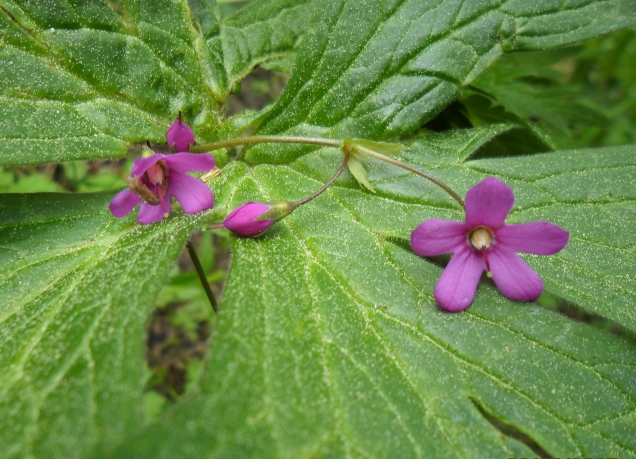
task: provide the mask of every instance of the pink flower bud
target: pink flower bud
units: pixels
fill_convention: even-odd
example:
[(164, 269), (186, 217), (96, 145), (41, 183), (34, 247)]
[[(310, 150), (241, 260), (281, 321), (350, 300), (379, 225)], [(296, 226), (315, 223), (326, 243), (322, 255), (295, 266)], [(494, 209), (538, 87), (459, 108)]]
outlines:
[(175, 148), (175, 152), (187, 152), (191, 146), (195, 144), (195, 138), (192, 129), (184, 122), (178, 119), (170, 126), (167, 132), (167, 144)]
[(283, 218), (293, 210), (289, 202), (280, 202), (267, 204), (256, 202), (249, 202), (240, 206), (234, 210), (227, 216), (223, 222), (223, 226), (233, 232), (241, 236), (254, 236), (263, 232), (267, 229), (275, 222)]

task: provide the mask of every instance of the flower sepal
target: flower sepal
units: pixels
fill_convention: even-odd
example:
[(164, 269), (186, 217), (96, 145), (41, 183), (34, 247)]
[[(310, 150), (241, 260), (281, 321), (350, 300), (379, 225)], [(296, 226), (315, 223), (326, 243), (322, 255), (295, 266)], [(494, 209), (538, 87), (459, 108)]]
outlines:
[(352, 149), (354, 154), (363, 155), (363, 153), (355, 151), (355, 146), (357, 145), (363, 147), (388, 156), (396, 156), (404, 152), (407, 148), (401, 144), (384, 142), (378, 142), (365, 139), (352, 139)]
[(278, 202), (268, 203), (266, 204), (271, 207), (265, 212), (254, 220), (260, 221), (271, 220), (275, 222), (280, 220), (290, 214), (295, 208), (292, 202), (285, 201)]

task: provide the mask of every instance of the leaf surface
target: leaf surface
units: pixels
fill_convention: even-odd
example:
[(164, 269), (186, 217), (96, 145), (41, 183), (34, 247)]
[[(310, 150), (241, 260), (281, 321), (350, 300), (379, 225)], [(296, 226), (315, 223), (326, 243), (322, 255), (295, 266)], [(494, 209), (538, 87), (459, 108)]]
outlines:
[(436, 1), (402, 0), (385, 1), (371, 0), (339, 0), (319, 3), (313, 32), (308, 36), (296, 63), (296, 70), (276, 108), (271, 111), (262, 131), (266, 133), (296, 132), (300, 129), (335, 137), (357, 136), (375, 139), (412, 131), (430, 119), (455, 98), (462, 86), (470, 82), (503, 53), (553, 48), (596, 36), (634, 23), (636, 4), (633, 0), (595, 1), (591, 0), (531, 2), (520, 0), (499, 1), (481, 0), (466, 2), (462, 0)]
[(0, 128), (3, 139), (0, 149), (0, 165), (38, 164), (76, 159), (93, 159), (125, 156), (130, 143), (150, 141), (165, 144), (165, 131), (181, 109), (201, 140), (213, 138), (218, 130), (216, 84), (210, 65), (210, 57), (200, 45), (202, 39), (190, 21), (187, 4), (178, 0), (113, 2), (111, 7), (99, 2), (90, 2), (75, 6), (64, 0), (37, 2), (4, 0), (0, 5)]
[(208, 41), (210, 48), (218, 50), (222, 55), (227, 77), (229, 91), (258, 64), (290, 72), (295, 56), (295, 51), (300, 44), (310, 24), (316, 2), (312, 0), (269, 0), (252, 3), (235, 15), (223, 21), (220, 34)]
[(170, 269), (191, 233), (205, 222), (218, 219), (218, 212), (205, 212), (194, 217), (175, 211), (167, 221), (147, 226), (136, 224), (133, 214), (120, 220), (112, 217), (107, 207), (113, 194), (6, 194), (0, 196), (0, 286), (3, 301), (0, 310), (0, 364), (3, 370), (0, 380), (0, 440), (4, 457), (86, 458), (93, 451), (115, 445), (146, 425), (142, 393), (149, 374), (144, 364), (144, 329), (158, 293), (167, 279)]
[[(145, 434), (112, 453), (112, 457), (279, 457), (535, 457), (527, 446), (501, 433), (482, 415), (483, 411), (526, 434), (554, 457), (593, 456), (636, 457), (636, 438), (630, 428), (636, 407), (635, 372), (636, 347), (633, 342), (577, 322), (536, 305), (512, 302), (501, 296), (490, 282), (481, 281), (474, 304), (463, 314), (444, 314), (431, 295), (442, 268), (412, 253), (408, 242), (412, 229), (426, 218), (463, 219), (463, 215), (451, 199), (426, 182), (385, 164), (370, 163), (369, 177), (377, 193), (362, 191), (351, 176), (342, 178), (321, 197), (287, 217), (259, 239), (234, 239), (232, 268), (221, 306), (221, 316), (201, 389)], [(404, 155), (406, 160), (426, 166), (462, 194), (489, 174), (507, 180), (518, 197), (509, 222), (549, 219), (571, 231), (571, 242), (561, 254), (551, 257), (523, 256), (545, 280), (546, 290), (634, 329), (634, 296), (633, 230), (625, 231), (635, 212), (633, 187), (629, 187), (636, 147), (627, 147), (552, 153), (523, 158), (462, 161), (493, 134), (479, 130), (434, 135), (414, 143)], [(283, 166), (261, 165), (245, 171), (233, 201), (297, 199), (312, 192), (337, 167), (339, 154), (327, 149)], [(453, 144), (443, 165), (429, 150)], [(591, 215), (611, 216), (613, 222), (592, 220)], [(458, 157), (455, 147), (469, 144)]]
[[(158, 424), (145, 429), (141, 413), (143, 326), (154, 298), (187, 236), (208, 218), (177, 217), (144, 229), (109, 216), (104, 208), (110, 196), (52, 196), (40, 204), (28, 197), (3, 198), (3, 290), (11, 293), (0, 315), (0, 356), (7, 371), (0, 380), (0, 431), (11, 457), (186, 457), (528, 457), (533, 453), (526, 445), (499, 432), (484, 416), (485, 412), (525, 433), (552, 455), (636, 457), (634, 433), (636, 351), (633, 342), (576, 322), (541, 307), (507, 301), (487, 282), (481, 282), (474, 305), (463, 314), (441, 314), (431, 294), (442, 268), (413, 254), (408, 245), (410, 231), (427, 218), (462, 219), (459, 207), (432, 185), (388, 166), (371, 162), (367, 170), (376, 194), (366, 192), (347, 174), (315, 201), (280, 222), (260, 240), (234, 240), (233, 269), (223, 298), (222, 313), (200, 387)], [(179, 107), (185, 107), (201, 141), (216, 136), (218, 124), (214, 111), (232, 82), (258, 61), (290, 47), (300, 29), (295, 25), (274, 44), (246, 35), (246, 64), (226, 58), (223, 31), (210, 2), (121, 2), (122, 10), (88, 3), (4, 1), (0, 12), (2, 52), (28, 70), (5, 73), (0, 113), (20, 122), (0, 125), (9, 138), (1, 156), (7, 165), (98, 156), (62, 141), (98, 139), (105, 155), (124, 155), (129, 142), (160, 139)], [(503, 52), (551, 48), (607, 32), (633, 21), (633, 0), (544, 2), (500, 1), (336, 0), (319, 2), (313, 33), (304, 37), (294, 75), (284, 95), (261, 126), (261, 132), (380, 138), (412, 132), (456, 98), (457, 92)], [(510, 221), (549, 218), (572, 232), (572, 244), (556, 258), (525, 258), (544, 278), (547, 290), (634, 330), (633, 249), (633, 147), (558, 153), (527, 158), (465, 161), (481, 144), (513, 127), (498, 125), (475, 130), (420, 137), (402, 157), (431, 171), (462, 193), (489, 174), (511, 182), (518, 200)], [(218, 209), (248, 201), (301, 199), (321, 186), (341, 162), (340, 152), (278, 146), (251, 148), (227, 169), (217, 187)], [(263, 21), (248, 19), (238, 25), (262, 31), (277, 24), (262, 2)], [(26, 81), (30, 71), (48, 76), (41, 82)], [(133, 277), (119, 270), (122, 265), (138, 271)], [(29, 136), (44, 133), (38, 146)], [(607, 257), (628, 257), (611, 265)]]

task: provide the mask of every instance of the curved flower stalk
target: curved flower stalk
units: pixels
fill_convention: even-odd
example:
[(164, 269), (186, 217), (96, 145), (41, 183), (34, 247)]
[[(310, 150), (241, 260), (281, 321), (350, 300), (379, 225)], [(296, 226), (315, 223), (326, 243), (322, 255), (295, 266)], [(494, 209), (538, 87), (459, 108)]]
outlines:
[(224, 220), (222, 224), (207, 229), (225, 228), (240, 236), (246, 237), (257, 236), (261, 234), (265, 231), (274, 223), (280, 220), (288, 215), (300, 206), (309, 202), (319, 196), (331, 186), (342, 173), (347, 166), (351, 155), (347, 152), (341, 165), (334, 175), (316, 192), (296, 202), (288, 202), (284, 201), (271, 203), (249, 202), (242, 205), (233, 210)]
[(437, 302), (443, 310), (451, 312), (461, 311), (469, 307), (473, 300), (478, 282), (484, 269), (493, 280), (503, 295), (513, 300), (534, 301), (542, 294), (543, 284), (540, 278), (515, 252), (543, 255), (552, 255), (563, 249), (568, 241), (569, 233), (550, 222), (534, 222), (519, 224), (504, 224), (505, 220), (514, 202), (513, 190), (503, 182), (491, 177), (472, 187), (466, 195), (465, 204), (466, 215), (464, 223), (431, 219), (421, 224), (411, 234), (411, 246), (419, 256), (435, 256), (450, 253), (454, 254), (435, 287), (434, 294)]
[(405, 149), (402, 145), (382, 142), (375, 142), (362, 139), (355, 139), (348, 138), (343, 141), (332, 139), (291, 136), (259, 135), (257, 136), (249, 136), (217, 141), (209, 144), (196, 146), (190, 149), (194, 152), (203, 152), (242, 145), (251, 145), (267, 143), (292, 143), (340, 148), (344, 153), (351, 155), (350, 170), (359, 183), (371, 191), (375, 192), (367, 177), (366, 171), (359, 160), (364, 159), (365, 155), (402, 168), (418, 175), (436, 184), (452, 197), (464, 208), (464, 200), (448, 186), (439, 179), (412, 166), (392, 158), (386, 155), (397, 155)]
[(194, 214), (208, 209), (213, 206), (213, 196), (210, 188), (201, 181), (187, 174), (189, 171), (206, 172), (216, 167), (214, 159), (210, 154), (179, 153), (171, 155), (156, 153), (149, 157), (137, 159), (133, 166), (130, 177), (127, 182), (129, 188), (117, 194), (110, 203), (109, 208), (114, 216), (120, 218), (126, 216), (141, 202), (140, 210), (136, 220), (140, 223), (149, 224), (168, 216), (171, 210), (170, 199), (174, 196), (181, 205), (185, 213)]

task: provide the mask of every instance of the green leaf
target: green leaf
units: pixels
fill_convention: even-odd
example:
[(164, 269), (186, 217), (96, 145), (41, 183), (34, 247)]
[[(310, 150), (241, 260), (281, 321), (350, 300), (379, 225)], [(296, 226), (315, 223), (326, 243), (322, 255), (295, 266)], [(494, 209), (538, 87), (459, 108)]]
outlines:
[[(442, 314), (431, 295), (442, 268), (412, 252), (408, 242), (412, 229), (428, 218), (463, 219), (463, 213), (451, 199), (426, 182), (385, 164), (370, 162), (369, 177), (378, 194), (362, 191), (350, 177), (341, 179), (322, 196), (288, 216), (259, 239), (234, 238), (232, 268), (223, 298), (218, 326), (200, 389), (144, 434), (111, 453), (112, 458), (291, 457), (534, 457), (534, 453), (518, 440), (501, 434), (481, 412), (517, 428), (554, 457), (636, 457), (633, 428), (636, 393), (634, 389), (636, 347), (633, 342), (572, 320), (537, 305), (508, 301), (487, 281), (480, 283), (473, 306), (462, 314)], [(503, 178), (512, 186), (518, 199), (508, 221), (517, 222), (549, 218), (570, 231), (572, 241), (561, 254), (551, 257), (523, 257), (542, 275), (548, 292), (577, 301), (581, 306), (631, 327), (636, 324), (631, 306), (636, 303), (634, 256), (634, 188), (631, 184), (636, 147), (552, 153), (528, 157), (433, 164), (434, 174), (462, 193), (489, 174)], [(261, 165), (247, 169), (232, 201), (297, 199), (315, 190), (339, 163), (341, 152), (327, 150), (283, 166)], [(480, 130), (445, 134), (450, 146), (464, 139), (463, 158), (489, 138)], [(415, 143), (404, 156), (424, 167), (438, 136)]]
[[(168, 221), (140, 229), (130, 218), (116, 221), (104, 209), (111, 195), (2, 197), (1, 205), (3, 307), (0, 311), (0, 442), (9, 457), (324, 457), (529, 457), (534, 451), (490, 424), (491, 416), (525, 433), (552, 455), (636, 457), (634, 367), (636, 348), (633, 343), (537, 306), (506, 301), (488, 281), (480, 285), (474, 305), (464, 314), (441, 314), (431, 293), (442, 268), (413, 254), (407, 241), (414, 227), (427, 218), (462, 219), (458, 205), (431, 184), (383, 164), (370, 162), (369, 180), (378, 191), (372, 196), (347, 175), (320, 197), (290, 215), (258, 239), (234, 239), (232, 269), (223, 299), (217, 332), (199, 386), (156, 425), (145, 427), (143, 327), (153, 300), (189, 233), (231, 206), (250, 200), (297, 200), (318, 189), (341, 163), (339, 150), (263, 146), (242, 152), (245, 163), (232, 163), (216, 183), (219, 211), (197, 217), (172, 216)], [(211, 1), (99, 3), (3, 1), (0, 5), (2, 51), (31, 71), (4, 74), (0, 131), (8, 132), (6, 161), (43, 161), (89, 157), (85, 146), (123, 154), (128, 144), (150, 133), (162, 140), (168, 122), (182, 106), (203, 141), (217, 136), (216, 109), (228, 86), (222, 43), (213, 38), (224, 33)], [(304, 38), (293, 77), (280, 103), (268, 114), (261, 131), (379, 138), (413, 131), (437, 113), (502, 52), (555, 47), (612, 30), (633, 21), (633, 0), (509, 1), (332, 0), (319, 3), (314, 33)], [(482, 144), (511, 126), (488, 126), (479, 130), (422, 136), (402, 157), (428, 169), (462, 193), (489, 174), (499, 174), (511, 182), (519, 199), (510, 221), (550, 217), (570, 231), (574, 242), (556, 258), (526, 258), (544, 278), (547, 290), (634, 330), (633, 262), (633, 185), (634, 148), (559, 153), (533, 158), (463, 162)], [(255, 40), (249, 53), (268, 57), (270, 48)], [(28, 81), (24, 75), (43, 72), (46, 82)], [(280, 41), (288, 56), (293, 30)], [(628, 257), (610, 266), (607, 256)], [(29, 136), (46, 134), (35, 147)], [(64, 144), (78, 136), (83, 143)]]
[(214, 211), (187, 217), (177, 210), (167, 221), (147, 226), (136, 224), (133, 215), (123, 219), (115, 219), (106, 208), (113, 194), (27, 194), (0, 195), (0, 289), (2, 293), (0, 312), (0, 365), (3, 369), (0, 379), (0, 441), (3, 457), (79, 458), (88, 456), (91, 452), (114, 446), (146, 425), (142, 393), (148, 374), (144, 364), (144, 328), (157, 296), (186, 240), (197, 227), (218, 217)]
[[(455, 98), (460, 88), (470, 82), (504, 52), (544, 49), (561, 46), (608, 32), (634, 23), (634, 0), (584, 1), (562, 1), (530, 2), (519, 0), (500, 2), (487, 0), (428, 2), (417, 0), (390, 1), (368, 0), (338, 0), (320, 2), (315, 25), (297, 59), (296, 70), (276, 108), (271, 111), (262, 132), (269, 133), (310, 131), (341, 138), (349, 136), (377, 139), (412, 131), (430, 119)], [(267, 160), (281, 162), (289, 158), (278, 154)], [(255, 162), (264, 149), (252, 149), (261, 153), (246, 158)]]
[(571, 235), (567, 250), (554, 257), (529, 257), (530, 265), (543, 274), (548, 291), (560, 297), (565, 298), (589, 311), (610, 319), (636, 332), (636, 312), (630, 305), (636, 304), (636, 251), (633, 244), (636, 231), (629, 222), (633, 222), (636, 211), (636, 191), (633, 185), (633, 178), (636, 171), (636, 146), (627, 146), (592, 150), (573, 150), (551, 155), (536, 155), (514, 161), (483, 160), (465, 164), (466, 169), (500, 177), (514, 188), (518, 184), (517, 202), (518, 207), (510, 216), (510, 222), (548, 220), (570, 231)]
[(0, 129), (3, 139), (0, 148), (0, 165), (20, 165), (83, 159), (123, 157), (132, 143), (150, 141), (165, 144), (165, 131), (181, 109), (201, 141), (216, 139), (219, 122), (216, 115), (219, 82), (215, 80), (213, 59), (200, 33), (191, 22), (187, 5), (178, 0), (111, 2), (112, 8), (101, 2), (84, 2), (74, 7), (65, 0), (41, 2), (1, 0), (0, 7)]
[[(462, 163), (477, 151), (497, 137), (520, 127), (507, 123), (499, 123), (477, 128), (463, 130), (459, 129), (438, 133), (428, 133), (420, 135), (411, 146), (409, 150), (417, 151), (417, 156), (421, 161), (425, 161), (429, 168), (434, 168), (436, 165)], [(408, 153), (402, 158), (412, 158)]]
[[(566, 67), (568, 59), (572, 60), (576, 49), (560, 49), (541, 53), (506, 55), (474, 81), (472, 85), (488, 93), (496, 104), (501, 104), (508, 111), (520, 117), (531, 130), (536, 132), (540, 138), (547, 138), (550, 145), (557, 149), (572, 148), (581, 145), (581, 141), (576, 142), (572, 133), (581, 127), (602, 126), (607, 125), (607, 119), (599, 112), (583, 105), (579, 96), (582, 89), (580, 84), (558, 81), (568, 77), (565, 73), (553, 69), (559, 64)], [(470, 118), (478, 118), (480, 114), (475, 112)]]
[(251, 71), (255, 66), (270, 63), (277, 70), (291, 71), (289, 64), (295, 56), (295, 52), (309, 26), (315, 5), (314, 0), (266, 0), (252, 3), (235, 15), (223, 21), (219, 35), (208, 41), (210, 48), (215, 49), (223, 56), (223, 61), (227, 75), (227, 87), (231, 88)]

